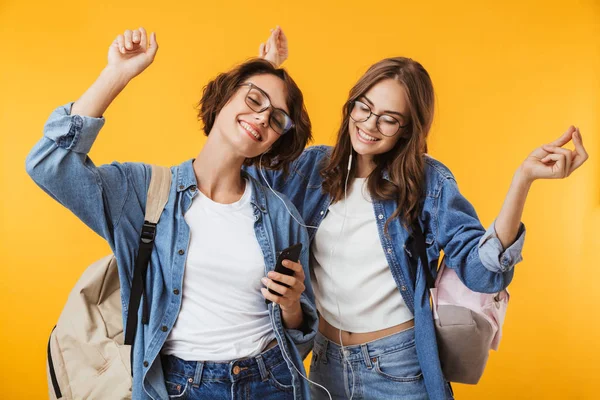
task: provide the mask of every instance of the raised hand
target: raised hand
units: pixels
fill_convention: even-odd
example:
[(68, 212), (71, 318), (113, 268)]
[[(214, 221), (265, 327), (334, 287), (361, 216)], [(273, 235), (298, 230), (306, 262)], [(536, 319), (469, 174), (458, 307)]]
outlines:
[[(521, 169), (526, 177), (531, 181), (538, 179), (560, 179), (568, 177), (588, 159), (588, 155), (584, 147), (581, 135), (578, 128), (571, 126), (560, 138), (548, 144), (542, 146), (534, 150), (521, 165)], [(564, 148), (571, 140), (573, 142), (575, 149), (571, 150)]]
[(132, 31), (127, 29), (123, 34), (118, 35), (109, 47), (108, 56), (108, 67), (117, 70), (126, 79), (131, 80), (147, 68), (153, 61), (159, 48), (156, 39), (156, 35), (153, 31), (148, 42), (146, 30), (142, 27), (140, 28)]
[(259, 47), (259, 57), (269, 61), (277, 67), (280, 67), (289, 55), (289, 51), (287, 38), (282, 29), (278, 25), (275, 29), (271, 29), (271, 33), (266, 43), (261, 43)]

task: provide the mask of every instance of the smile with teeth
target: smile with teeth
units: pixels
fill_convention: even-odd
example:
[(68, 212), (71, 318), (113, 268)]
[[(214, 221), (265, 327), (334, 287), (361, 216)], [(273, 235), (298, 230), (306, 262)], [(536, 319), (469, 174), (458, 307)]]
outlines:
[(261, 135), (250, 125), (247, 123), (243, 121), (240, 121), (239, 123), (245, 131), (252, 135), (256, 140), (261, 141), (262, 139)]
[(381, 139), (376, 138), (367, 134), (359, 128), (357, 128), (358, 136), (362, 139), (366, 141), (375, 142), (381, 140)]

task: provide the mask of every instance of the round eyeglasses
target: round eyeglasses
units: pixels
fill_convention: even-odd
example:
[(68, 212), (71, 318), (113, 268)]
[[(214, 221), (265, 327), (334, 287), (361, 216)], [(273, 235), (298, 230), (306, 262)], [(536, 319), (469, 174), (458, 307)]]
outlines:
[(356, 100), (350, 103), (350, 117), (356, 122), (365, 122), (373, 115), (377, 116), (376, 123), (377, 128), (382, 135), (389, 137), (393, 136), (399, 132), (401, 128), (408, 126), (408, 124), (402, 125), (395, 117), (385, 114), (380, 115), (373, 113), (370, 107), (362, 101)]

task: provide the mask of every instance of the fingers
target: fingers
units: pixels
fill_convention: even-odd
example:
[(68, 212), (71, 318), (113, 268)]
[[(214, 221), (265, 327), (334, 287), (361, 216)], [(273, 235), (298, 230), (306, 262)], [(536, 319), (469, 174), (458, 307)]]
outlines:
[(295, 296), (293, 292), (295, 292), (294, 288), (290, 287), (289, 288), (278, 283), (270, 279), (262, 277), (261, 281), (266, 287), (266, 288), (274, 291), (278, 293), (283, 297), (288, 297), (293, 299), (300, 296)]
[(266, 55), (265, 47), (265, 43), (261, 43), (259, 47), (259, 52), (258, 57), (260, 58), (264, 58)]
[(267, 45), (272, 49), (277, 49), (277, 43), (278, 29), (273, 30), (272, 28), (271, 33), (267, 41)]
[(132, 33), (132, 31), (130, 30), (126, 30), (124, 33), (124, 44), (126, 49), (129, 50), (133, 50)]
[(123, 35), (118, 35), (116, 39), (118, 47), (120, 52), (124, 54), (126, 50), (125, 49), (124, 43), (124, 39)]
[(572, 135), (575, 131), (575, 127), (574, 126), (570, 126), (566, 132), (559, 138), (553, 142), (549, 143), (549, 145), (554, 146), (562, 146), (566, 144), (571, 140), (572, 136)]
[(557, 178), (563, 178), (567, 176), (568, 169), (566, 167), (566, 156), (563, 154), (555, 154), (554, 153), (547, 155), (544, 159), (540, 160), (545, 163), (553, 161), (554, 165), (550, 168), (552, 168), (552, 177)]
[(132, 51), (137, 51), (140, 49), (145, 52), (148, 48), (153, 57), (156, 53), (158, 46), (155, 33), (152, 33), (148, 47), (147, 31), (142, 27), (138, 29), (133, 31), (127, 30), (122, 34), (117, 36), (117, 37), (113, 43), (118, 46), (119, 50), (122, 54)]
[[(560, 165), (564, 168), (563, 173), (563, 178), (569, 175), (571, 169), (571, 165), (574, 155), (572, 151), (556, 146), (544, 145), (543, 148), (546, 151), (550, 153), (557, 154), (564, 156)], [(549, 158), (547, 156), (541, 161), (544, 162), (543, 160)]]
[(148, 48), (149, 55), (154, 59), (159, 47), (157, 41), (155, 32), (152, 32), (150, 38), (150, 44)]
[(283, 30), (279, 26), (277, 27), (279, 30), (279, 37), (280, 43), (283, 47), (287, 47), (287, 38)]
[(139, 43), (142, 49), (146, 50), (148, 45), (147, 36), (146, 30), (142, 27), (141, 26), (138, 30), (140, 38), (140, 39)]
[(275, 295), (271, 293), (265, 288), (261, 288), (261, 292), (264, 298), (274, 303), (281, 304), (283, 300), (283, 298), (279, 296)]
[(282, 265), (287, 268), (295, 272), (296, 276), (298, 276), (298, 273), (302, 273), (302, 275), (304, 275), (304, 271), (302, 266), (300, 263), (291, 261), (292, 260), (283, 260)]
[(584, 147), (581, 135), (577, 127), (573, 135), (573, 142), (575, 146), (574, 157), (570, 169), (569, 174), (581, 166), (589, 157), (587, 152)]

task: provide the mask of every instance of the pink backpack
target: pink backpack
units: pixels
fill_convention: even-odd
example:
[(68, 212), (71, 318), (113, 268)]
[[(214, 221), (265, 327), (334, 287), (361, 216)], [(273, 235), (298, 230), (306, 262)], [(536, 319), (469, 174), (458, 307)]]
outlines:
[[(443, 259), (439, 268), (437, 277), (434, 283), (429, 269), (425, 268), (427, 280), (427, 285), (430, 289), (440, 360), (445, 378), (449, 381), (468, 384), (476, 384), (480, 380), (487, 362), (490, 349), (497, 350), (500, 341), (509, 298), (509, 294), (506, 289), (496, 294), (478, 293), (471, 290), (462, 283), (455, 271), (447, 267)], [(416, 240), (415, 244), (423, 265), (428, 265), (424, 238), (420, 227), (417, 223), (413, 230)]]

